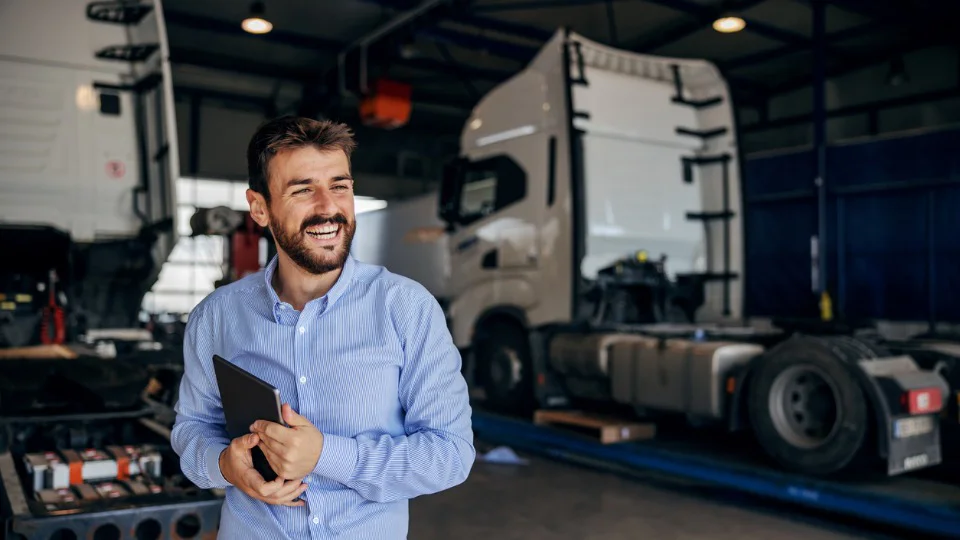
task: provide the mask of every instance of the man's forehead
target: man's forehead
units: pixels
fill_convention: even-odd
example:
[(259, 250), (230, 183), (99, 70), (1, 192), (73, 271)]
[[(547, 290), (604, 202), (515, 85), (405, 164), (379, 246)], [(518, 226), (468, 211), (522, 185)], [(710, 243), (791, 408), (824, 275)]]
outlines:
[(269, 174), (271, 178), (286, 179), (290, 177), (301, 177), (305, 176), (325, 178), (329, 179), (349, 174), (349, 160), (341, 149), (321, 150), (311, 147), (302, 148), (286, 149), (279, 152), (271, 160), (269, 166)]

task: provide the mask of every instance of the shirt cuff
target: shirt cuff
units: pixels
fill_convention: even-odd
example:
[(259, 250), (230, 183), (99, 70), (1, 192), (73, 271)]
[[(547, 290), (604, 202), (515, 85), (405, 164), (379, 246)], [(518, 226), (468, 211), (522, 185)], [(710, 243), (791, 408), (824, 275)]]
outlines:
[(205, 455), (205, 459), (207, 471), (207, 475), (213, 487), (218, 488), (225, 488), (231, 485), (224, 477), (220, 469), (219, 460), (221, 454), (228, 445), (221, 443), (212, 443), (207, 449)]
[(324, 434), (322, 451), (314, 469), (314, 473), (346, 485), (353, 476), (358, 458), (358, 443), (354, 438)]

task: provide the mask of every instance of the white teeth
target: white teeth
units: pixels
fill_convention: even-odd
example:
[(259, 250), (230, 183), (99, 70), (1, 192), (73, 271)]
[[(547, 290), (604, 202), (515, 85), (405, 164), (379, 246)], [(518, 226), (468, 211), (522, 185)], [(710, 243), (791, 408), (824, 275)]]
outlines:
[(327, 225), (325, 226), (308, 228), (307, 231), (308, 233), (316, 235), (321, 235), (333, 233), (337, 232), (339, 228), (339, 225)]
[(306, 232), (312, 236), (323, 239), (329, 239), (335, 237), (339, 229), (339, 225), (335, 224), (331, 225), (327, 225), (308, 228)]

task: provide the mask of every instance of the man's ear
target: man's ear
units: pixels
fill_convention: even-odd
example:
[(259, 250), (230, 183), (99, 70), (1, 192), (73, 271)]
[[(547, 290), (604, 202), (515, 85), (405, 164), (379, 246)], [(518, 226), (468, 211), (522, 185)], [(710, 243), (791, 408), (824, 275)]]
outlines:
[(262, 228), (267, 228), (269, 223), (269, 217), (267, 203), (261, 194), (249, 188), (246, 191), (246, 196), (250, 209), (250, 214), (253, 220)]

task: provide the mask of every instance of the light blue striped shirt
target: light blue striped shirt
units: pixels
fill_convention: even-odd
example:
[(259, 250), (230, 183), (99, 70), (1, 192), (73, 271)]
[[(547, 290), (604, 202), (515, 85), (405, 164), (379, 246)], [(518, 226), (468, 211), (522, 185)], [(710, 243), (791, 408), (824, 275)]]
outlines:
[[(440, 304), (418, 283), (377, 266), (361, 263), (350, 256), (335, 286), (324, 296), (308, 303), (300, 313), (279, 299), (270, 282), (278, 261), (275, 257), (265, 270), (218, 289), (198, 304), (189, 317), (184, 344), (185, 365), (171, 440), (185, 475), (201, 488), (228, 488), (221, 516), (220, 538), (306, 539), (351, 538), (389, 539), (406, 538), (408, 527), (408, 499), (453, 487), (466, 479), (475, 459), (468, 390), (461, 372), (461, 359), (448, 331)], [(218, 457), (229, 442), (212, 362), (216, 353), (277, 387), (283, 399), (324, 433), (324, 447), (304, 495), (307, 505), (292, 507), (265, 504), (228, 485), (219, 470)]]

